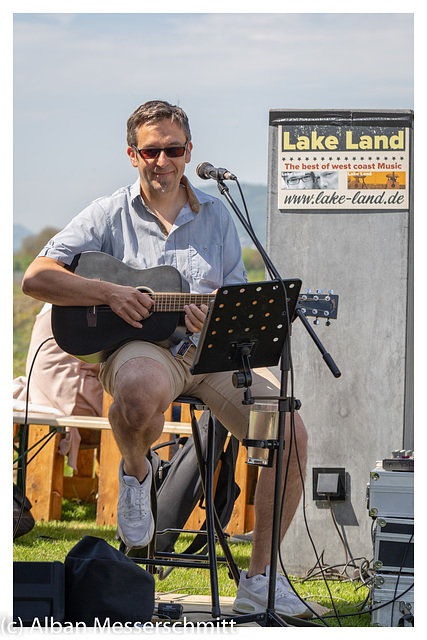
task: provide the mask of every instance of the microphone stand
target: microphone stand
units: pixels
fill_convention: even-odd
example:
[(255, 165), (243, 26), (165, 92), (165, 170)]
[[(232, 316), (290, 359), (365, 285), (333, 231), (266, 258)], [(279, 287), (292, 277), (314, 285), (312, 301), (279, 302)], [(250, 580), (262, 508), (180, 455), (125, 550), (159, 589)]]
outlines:
[[(276, 465), (272, 536), (267, 608), (265, 614), (243, 614), (240, 618), (240, 623), (253, 620), (266, 626), (312, 626), (312, 623), (287, 616), (279, 615), (275, 612), (275, 600), (277, 561), (277, 553), (280, 543), (280, 528), (281, 486), (282, 482), (285, 423), (286, 413), (300, 408), (300, 402), (292, 397), (287, 398), (288, 374), (290, 370), (290, 344), (291, 324), (289, 324), (289, 330), (285, 339), (280, 359), (281, 379), (280, 395), (278, 405), (279, 414), (278, 427), (278, 443)], [(217, 185), (220, 192), (227, 200), (234, 211), (261, 255), (272, 280), (282, 281), (280, 275), (256, 236), (251, 224), (244, 217), (231, 196), (228, 188), (221, 179), (217, 179)], [(340, 377), (341, 373), (330, 354), (325, 349), (297, 302), (294, 314), (300, 319), (320, 351), (326, 364), (336, 378)], [(245, 403), (254, 403), (253, 397), (249, 401), (246, 397)]]

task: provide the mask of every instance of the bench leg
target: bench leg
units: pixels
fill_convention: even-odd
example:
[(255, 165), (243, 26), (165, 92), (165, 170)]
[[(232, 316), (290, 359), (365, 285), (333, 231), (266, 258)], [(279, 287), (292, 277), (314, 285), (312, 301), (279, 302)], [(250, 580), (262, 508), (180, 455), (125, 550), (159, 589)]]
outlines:
[(98, 525), (116, 525), (116, 516), (119, 486), (118, 473), (121, 456), (120, 452), (111, 431), (103, 430), (101, 436), (100, 457), (98, 487), (97, 515), (96, 520)]
[[(37, 446), (28, 453), (28, 461), (37, 453), (35, 458), (28, 463), (26, 477), (26, 494), (32, 505), (31, 512), (35, 520), (43, 520), (48, 521), (61, 519), (62, 507), (64, 463), (64, 457), (58, 451), (61, 434), (56, 434), (39, 451)], [(49, 433), (49, 426), (29, 425), (28, 448), (40, 443), (40, 447), (43, 445), (39, 442)]]

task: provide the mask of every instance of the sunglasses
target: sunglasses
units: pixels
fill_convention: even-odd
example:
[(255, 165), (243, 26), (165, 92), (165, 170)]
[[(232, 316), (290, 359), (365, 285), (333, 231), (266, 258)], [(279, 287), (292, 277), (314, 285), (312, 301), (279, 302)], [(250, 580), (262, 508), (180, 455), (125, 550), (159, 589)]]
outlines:
[(169, 158), (178, 158), (183, 156), (187, 148), (187, 142), (184, 146), (175, 146), (164, 148), (159, 148), (139, 149), (135, 146), (132, 147), (140, 154), (142, 158), (147, 160), (152, 159), (158, 158), (161, 152), (164, 151), (166, 156)]

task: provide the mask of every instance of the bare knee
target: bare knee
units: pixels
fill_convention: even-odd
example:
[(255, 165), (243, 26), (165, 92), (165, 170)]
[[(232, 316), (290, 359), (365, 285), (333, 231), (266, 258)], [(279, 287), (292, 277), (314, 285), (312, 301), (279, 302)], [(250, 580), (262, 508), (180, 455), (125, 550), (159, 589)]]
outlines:
[(142, 394), (137, 394), (126, 393), (118, 395), (115, 394), (113, 402), (109, 410), (108, 416), (112, 425), (118, 428), (125, 428), (128, 430), (138, 430), (145, 429), (145, 425), (149, 425), (154, 415), (158, 413), (157, 407)]
[(110, 408), (109, 417), (113, 423), (120, 423), (128, 429), (133, 430), (143, 430), (158, 429), (158, 424), (170, 402), (170, 383), (166, 372), (154, 366), (144, 369), (139, 362), (131, 361), (130, 366), (123, 365), (117, 373), (112, 405)]

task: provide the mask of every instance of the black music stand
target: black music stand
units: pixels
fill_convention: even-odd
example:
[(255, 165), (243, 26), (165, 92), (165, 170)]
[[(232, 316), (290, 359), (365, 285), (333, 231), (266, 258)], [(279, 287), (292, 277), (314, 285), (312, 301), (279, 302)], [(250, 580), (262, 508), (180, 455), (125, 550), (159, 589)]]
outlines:
[(299, 279), (246, 283), (220, 287), (211, 305), (200, 335), (199, 343), (191, 370), (193, 374), (238, 370), (244, 371), (249, 358), (252, 367), (274, 366), (278, 364), (291, 321), (297, 304), (301, 283)]
[[(243, 404), (252, 404), (254, 400), (249, 389), (252, 383), (251, 368), (277, 365), (281, 357), (282, 378), (280, 394), (278, 398), (279, 422), (277, 442), (268, 441), (268, 446), (277, 449), (277, 455), (269, 586), (267, 609), (264, 613), (240, 614), (223, 619), (240, 624), (255, 622), (263, 626), (318, 626), (311, 622), (295, 619), (275, 612), (275, 597), (277, 556), (280, 534), (280, 505), (284, 442), (285, 414), (298, 406), (297, 401), (286, 397), (289, 363), (287, 343), (301, 285), (301, 279), (290, 279), (226, 286), (219, 289), (209, 311), (203, 327), (191, 372), (195, 374), (237, 370), (233, 375), (233, 384), (238, 388), (245, 388)], [(259, 441), (243, 441), (246, 445)]]

